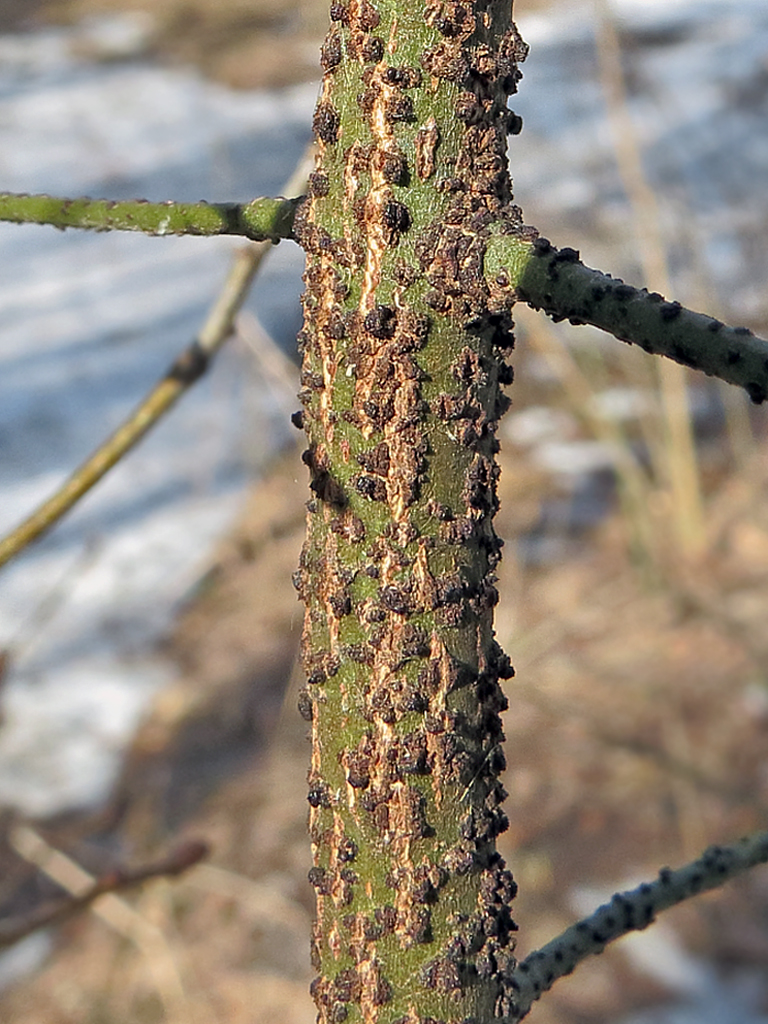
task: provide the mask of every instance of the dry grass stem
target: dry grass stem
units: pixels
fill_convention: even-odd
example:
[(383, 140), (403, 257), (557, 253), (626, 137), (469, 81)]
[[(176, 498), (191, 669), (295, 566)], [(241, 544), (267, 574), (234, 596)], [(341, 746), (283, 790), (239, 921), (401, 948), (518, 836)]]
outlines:
[[(612, 129), (619, 170), (630, 205), (637, 244), (636, 250), (641, 263), (646, 286), (667, 295), (671, 293), (666, 251), (661, 228), (661, 213), (655, 193), (648, 182), (628, 105), (619, 38), (609, 0), (596, 0), (598, 23), (597, 39), (600, 74)], [(687, 371), (681, 366), (668, 360), (656, 360), (666, 432), (664, 444), (650, 452), (662, 480), (666, 480), (671, 492), (673, 513), (676, 522), (677, 542), (681, 550), (690, 557), (701, 551), (704, 540), (704, 514), (689, 400), (686, 387)]]
[[(254, 243), (237, 251), (226, 279), (197, 338), (175, 361), (163, 377), (126, 420), (68, 479), (54, 495), (40, 506), (20, 525), (0, 540), (0, 568), (51, 528), (166, 415), (179, 399), (207, 370), (211, 361), (233, 332), (235, 318), (247, 296), (254, 278), (263, 260), (272, 247), (271, 242)], [(285, 187), (289, 195), (301, 194), (306, 183), (311, 156), (306, 152)]]
[[(179, 962), (180, 949), (172, 948), (162, 930), (115, 893), (108, 892), (98, 897), (89, 908), (103, 923), (135, 945), (142, 957), (146, 971), (150, 974), (169, 1020), (195, 1020), (187, 996)], [(75, 897), (81, 897), (96, 885), (96, 879), (68, 856), (48, 844), (39, 833), (25, 825), (18, 825), (12, 831), (10, 837), (12, 847), (16, 853), (34, 865), (45, 875)]]

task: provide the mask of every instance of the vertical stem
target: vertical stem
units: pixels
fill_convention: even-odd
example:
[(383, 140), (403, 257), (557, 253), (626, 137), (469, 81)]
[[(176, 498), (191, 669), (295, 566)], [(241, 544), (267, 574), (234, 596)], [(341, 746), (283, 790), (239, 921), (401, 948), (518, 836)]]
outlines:
[(499, 389), (512, 378), (503, 357), (512, 346), (508, 306), (483, 279), (483, 262), (489, 231), (527, 236), (512, 200), (505, 153), (506, 133), (519, 123), (505, 106), (526, 50), (511, 21), (510, 4), (500, 0), (404, 2), (400, 0), (336, 0), (322, 54), (324, 81), (313, 124), (319, 144), (318, 165), (294, 229), (307, 254), (302, 389), (310, 486), (307, 536), (295, 582), (306, 608), (302, 654), (308, 682), (299, 709), (311, 721), (310, 820), (318, 910), (312, 956), (318, 975), (312, 989), (321, 1021), (456, 1022), (514, 1015), (512, 898), (517, 887), (495, 848), (495, 838), (507, 825), (499, 773), (504, 766), (500, 713), (507, 705), (498, 680), (512, 676), (510, 663), (493, 638), (494, 568), (502, 546), (491, 525), (496, 503), (495, 424), (509, 403)]

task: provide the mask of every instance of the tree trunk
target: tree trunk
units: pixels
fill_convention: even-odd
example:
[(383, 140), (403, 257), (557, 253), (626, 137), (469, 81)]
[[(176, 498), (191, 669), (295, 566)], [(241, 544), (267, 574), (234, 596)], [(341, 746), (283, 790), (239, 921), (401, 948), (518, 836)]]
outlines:
[(520, 125), (506, 105), (526, 50), (515, 29), (508, 0), (470, 3), (349, 0), (332, 4), (330, 30), (322, 50), (323, 86), (313, 123), (320, 150), (308, 197), (297, 218), (296, 234), (307, 253), (302, 389), (311, 491), (306, 542), (294, 582), (307, 607), (302, 648), (307, 681), (299, 709), (312, 723), (312, 757), (309, 780), (310, 823), (318, 912), (312, 947), (315, 998), (321, 1022), (463, 1022), (515, 1016), (512, 898), (517, 887), (494, 846), (507, 824), (499, 775), (504, 766), (500, 713), (507, 705), (498, 681), (513, 674), (508, 660), (493, 638), (494, 569), (502, 546), (491, 525), (496, 506), (495, 425), (509, 402), (500, 390), (513, 376), (504, 359), (512, 347), (508, 281), (485, 282), (483, 257), (492, 233), (529, 237), (513, 204), (506, 160), (506, 134)]

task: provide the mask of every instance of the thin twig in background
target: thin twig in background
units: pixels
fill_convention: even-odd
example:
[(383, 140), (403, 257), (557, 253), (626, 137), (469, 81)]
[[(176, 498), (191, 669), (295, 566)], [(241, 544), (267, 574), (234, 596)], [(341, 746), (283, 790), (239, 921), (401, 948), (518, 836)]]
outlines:
[[(100, 538), (92, 538), (78, 551), (76, 557), (70, 561), (58, 579), (48, 581), (47, 589), (39, 601), (6, 642), (5, 651), (9, 660), (14, 662), (22, 656), (27, 657), (45, 634), (46, 628), (70, 599), (75, 584), (93, 565), (101, 553), (102, 546)], [(2, 677), (0, 673), (0, 685), (2, 685)]]
[[(113, 891), (97, 892), (95, 898), (85, 903), (89, 910), (111, 929), (132, 942), (141, 954), (163, 1005), (167, 1020), (193, 1020), (194, 1016), (179, 969), (177, 959), (162, 930)], [(9, 842), (15, 852), (72, 895), (76, 902), (81, 902), (99, 885), (98, 881), (64, 853), (51, 846), (35, 830), (25, 825), (18, 825), (9, 833)], [(176, 855), (180, 872), (191, 866), (205, 853), (204, 845), (193, 843), (180, 848)]]
[(291, 928), (303, 936), (306, 932), (312, 917), (297, 901), (287, 898), (273, 887), (217, 865), (201, 864), (195, 872), (183, 881), (185, 886), (229, 900), (233, 900), (242, 905), (256, 921), (278, 922), (282, 927)]
[[(747, 481), (757, 489), (759, 476), (755, 472), (755, 464), (759, 458), (760, 448), (753, 426), (750, 407), (741, 394), (721, 381), (716, 381), (717, 393), (724, 412), (726, 429), (730, 445), (732, 461)], [(692, 258), (694, 273), (688, 287), (688, 299), (700, 308), (706, 307), (710, 314), (722, 321), (726, 319), (727, 313), (721, 307), (715, 282), (704, 257), (706, 247), (700, 226), (693, 218), (681, 217), (677, 224), (678, 238), (683, 241)], [(708, 503), (706, 521), (708, 533), (707, 545), (711, 548), (714, 542), (711, 528), (712, 508)]]
[[(75, 471), (55, 494), (41, 505), (16, 528), (0, 540), (0, 567), (45, 533), (89, 491), (94, 485), (144, 437), (206, 371), (217, 353), (232, 334), (234, 321), (247, 296), (254, 278), (264, 258), (273, 246), (270, 242), (259, 242), (237, 252), (225, 282), (198, 336), (186, 350), (180, 354), (160, 381), (116, 431)], [(309, 155), (307, 151), (285, 187), (288, 192), (299, 193), (303, 190), (309, 171)]]
[[(70, 897), (52, 900), (25, 914), (0, 921), (0, 949), (14, 944), (37, 930), (59, 924), (88, 908), (105, 894), (123, 892), (160, 877), (176, 877), (195, 865), (208, 854), (208, 847), (202, 842), (191, 841), (181, 845), (161, 860), (133, 869), (119, 869), (110, 871), (87, 882), (83, 879), (83, 887), (73, 880), (76, 890)], [(54, 852), (36, 833), (24, 826), (17, 826), (12, 837), (12, 847), (27, 860), (44, 853), (49, 856)], [(36, 867), (42, 865), (35, 859)]]
[(649, 476), (633, 451), (630, 441), (617, 423), (609, 417), (600, 414), (595, 405), (596, 391), (594, 383), (583, 371), (567, 346), (561, 343), (560, 339), (545, 319), (534, 316), (523, 307), (517, 314), (517, 320), (524, 327), (528, 341), (545, 359), (561, 384), (573, 415), (580, 419), (595, 438), (604, 444), (610, 452), (618, 484), (619, 494), (630, 536), (629, 545), (634, 552), (655, 565), (656, 550), (654, 525), (649, 515), (647, 498), (650, 486)]
[(291, 406), (295, 405), (299, 371), (297, 365), (286, 355), (254, 314), (245, 310), (238, 319), (237, 330), (238, 337), (245, 343), (254, 356), (262, 377), (272, 383), (279, 400), (290, 400)]

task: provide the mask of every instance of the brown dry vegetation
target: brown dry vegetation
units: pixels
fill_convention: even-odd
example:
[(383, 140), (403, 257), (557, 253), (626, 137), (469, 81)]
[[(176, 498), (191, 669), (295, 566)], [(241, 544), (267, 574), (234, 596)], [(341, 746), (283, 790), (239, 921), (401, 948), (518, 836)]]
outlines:
[[(665, 509), (656, 510), (664, 572), (648, 575), (627, 557), (627, 526), (615, 513), (589, 531), (565, 538), (566, 557), (544, 567), (527, 564), (515, 539), (536, 527), (554, 485), (510, 444), (504, 444), (498, 533), (508, 539), (500, 586), (499, 638), (517, 666), (506, 717), (510, 830), (501, 844), (521, 887), (516, 909), (522, 953), (548, 939), (574, 918), (568, 894), (577, 883), (609, 886), (691, 857), (709, 842), (726, 840), (765, 824), (768, 813), (768, 636), (764, 627), (768, 576), (768, 459), (757, 451), (746, 471), (735, 474), (723, 440), (707, 465), (709, 546), (695, 563), (678, 563), (665, 528)], [(100, 871), (117, 861), (139, 862), (185, 837), (204, 837), (214, 848), (210, 861), (178, 881), (148, 885), (142, 895), (124, 898), (135, 914), (121, 931), (88, 913), (59, 930), (55, 953), (39, 973), (0, 994), (0, 1019), (9, 1024), (307, 1024), (315, 1018), (309, 995), (308, 933), (312, 912), (306, 835), (306, 727), (295, 711), (295, 657), (302, 615), (290, 582), (303, 535), (304, 468), (291, 452), (255, 487), (241, 521), (217, 553), (166, 645), (180, 668), (177, 684), (158, 698), (129, 755), (111, 805), (92, 817), (39, 824), (39, 831), (87, 867)], [(250, 84), (272, 81), (261, 57), (291, 22), (278, 3), (233, 2), (168, 0), (152, 7), (158, 15), (158, 45), (180, 59), (195, 60), (229, 80)], [(768, 876), (763, 869), (716, 895), (699, 899), (669, 916), (689, 946), (725, 967), (768, 963)], [(537, 1024), (601, 1024), (628, 1008), (665, 997), (663, 988), (632, 971), (619, 947), (590, 962), (533, 1011)], [(44, 890), (38, 873), (5, 849), (0, 897), (6, 907), (23, 907)], [(42, 0), (38, 7), (62, 17), (119, 6), (118, 0)], [(540, 396), (531, 391), (523, 342), (513, 395), (517, 409)], [(307, 41), (321, 32), (318, 0), (306, 0)], [(15, 5), (0, 4), (0, 19)]]
[[(528, 568), (516, 561), (514, 537), (534, 524), (547, 483), (511, 451), (504, 452), (500, 533), (510, 539), (501, 584), (499, 636), (518, 664), (507, 717), (511, 827), (502, 845), (522, 887), (516, 910), (523, 952), (546, 940), (574, 917), (567, 897), (574, 884), (609, 885), (682, 861), (711, 841), (725, 840), (764, 824), (768, 803), (764, 756), (768, 731), (767, 642), (763, 623), (768, 569), (768, 459), (755, 466), (756, 481), (724, 480), (715, 504), (720, 523), (710, 556), (674, 583), (649, 588), (626, 558), (621, 521), (613, 518), (571, 544), (571, 558), (549, 568)], [(211, 861), (179, 881), (156, 883), (128, 903), (163, 936), (157, 943), (120, 934), (89, 914), (63, 928), (53, 958), (34, 980), (17, 984), (0, 998), (0, 1017), (14, 1024), (49, 1022), (144, 1024), (156, 1021), (247, 1024), (312, 1021), (306, 949), (312, 899), (306, 876), (309, 860), (305, 831), (306, 727), (295, 711), (294, 655), (302, 617), (289, 580), (301, 544), (303, 487), (297, 454), (290, 455), (255, 489), (243, 520), (224, 545), (168, 644), (180, 667), (178, 684), (160, 697), (131, 750), (116, 797), (97, 820), (49, 823), (42, 832), (92, 868), (110, 862), (103, 837), (126, 858), (140, 861), (185, 836), (203, 837), (214, 847)], [(768, 907), (768, 880), (763, 870), (715, 896), (701, 898), (673, 915), (689, 946), (730, 966), (767, 962), (768, 936), (760, 924)], [(665, 996), (663, 989), (632, 971), (618, 948), (585, 966), (533, 1011), (538, 1022), (610, 1021), (623, 1009)], [(15, 883), (29, 882), (17, 867)]]

